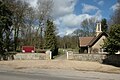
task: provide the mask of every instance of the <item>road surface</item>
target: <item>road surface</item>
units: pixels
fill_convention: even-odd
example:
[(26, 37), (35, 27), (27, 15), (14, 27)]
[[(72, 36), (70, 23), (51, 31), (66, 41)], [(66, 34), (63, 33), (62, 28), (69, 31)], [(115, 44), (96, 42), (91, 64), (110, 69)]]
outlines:
[(43, 69), (45, 70), (37, 69), (32, 70), (28, 69), (30, 70), (16, 71), (10, 71), (0, 70), (0, 80), (120, 80), (120, 74), (107, 73), (95, 72), (82, 71), (68, 70), (64, 70), (56, 69), (58, 70)]

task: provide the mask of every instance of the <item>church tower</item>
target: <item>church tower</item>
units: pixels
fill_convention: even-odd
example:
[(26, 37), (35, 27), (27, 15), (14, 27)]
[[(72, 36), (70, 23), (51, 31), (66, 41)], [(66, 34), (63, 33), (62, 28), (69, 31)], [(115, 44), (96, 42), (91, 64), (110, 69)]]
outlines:
[(96, 36), (98, 36), (102, 31), (101, 27), (101, 23), (99, 22), (97, 22), (96, 31)]

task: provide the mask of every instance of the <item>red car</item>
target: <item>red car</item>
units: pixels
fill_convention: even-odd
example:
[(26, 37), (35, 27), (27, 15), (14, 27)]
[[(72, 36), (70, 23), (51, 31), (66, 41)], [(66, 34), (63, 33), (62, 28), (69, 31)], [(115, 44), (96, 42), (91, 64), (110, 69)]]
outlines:
[(22, 46), (22, 52), (25, 53), (34, 53), (35, 51), (35, 47), (33, 46)]

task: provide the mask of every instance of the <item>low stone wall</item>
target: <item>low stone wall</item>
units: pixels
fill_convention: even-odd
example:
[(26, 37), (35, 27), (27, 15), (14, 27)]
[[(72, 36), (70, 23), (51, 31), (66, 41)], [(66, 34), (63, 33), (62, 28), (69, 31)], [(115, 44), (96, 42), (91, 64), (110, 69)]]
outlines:
[(86, 61), (93, 61), (102, 62), (106, 57), (106, 55), (98, 54), (69, 54), (68, 60), (69, 58), (69, 60), (73, 60)]
[(0, 55), (0, 61), (5, 60), (48, 60), (52, 59), (52, 52), (48, 50), (49, 51), (47, 51), (44, 53), (21, 53), (11, 52), (7, 52), (6, 55)]
[[(47, 57), (45, 53), (16, 53), (18, 54), (14, 55), (14, 60), (46, 60), (46, 56)], [(49, 56), (49, 55), (48, 54), (48, 56)]]
[(73, 60), (86, 61), (94, 61), (106, 64), (110, 64), (115, 66), (119, 66), (120, 68), (120, 54), (111, 55), (107, 54), (76, 54), (71, 51), (70, 51), (68, 52), (67, 53), (67, 59), (69, 60)]

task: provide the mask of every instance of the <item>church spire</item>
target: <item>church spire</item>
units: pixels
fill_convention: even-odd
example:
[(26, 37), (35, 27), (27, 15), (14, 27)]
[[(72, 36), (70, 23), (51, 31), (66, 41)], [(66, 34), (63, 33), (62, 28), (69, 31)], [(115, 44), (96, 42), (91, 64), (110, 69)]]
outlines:
[(101, 23), (99, 22), (97, 22), (96, 31), (96, 36), (98, 36), (102, 31), (101, 27)]

